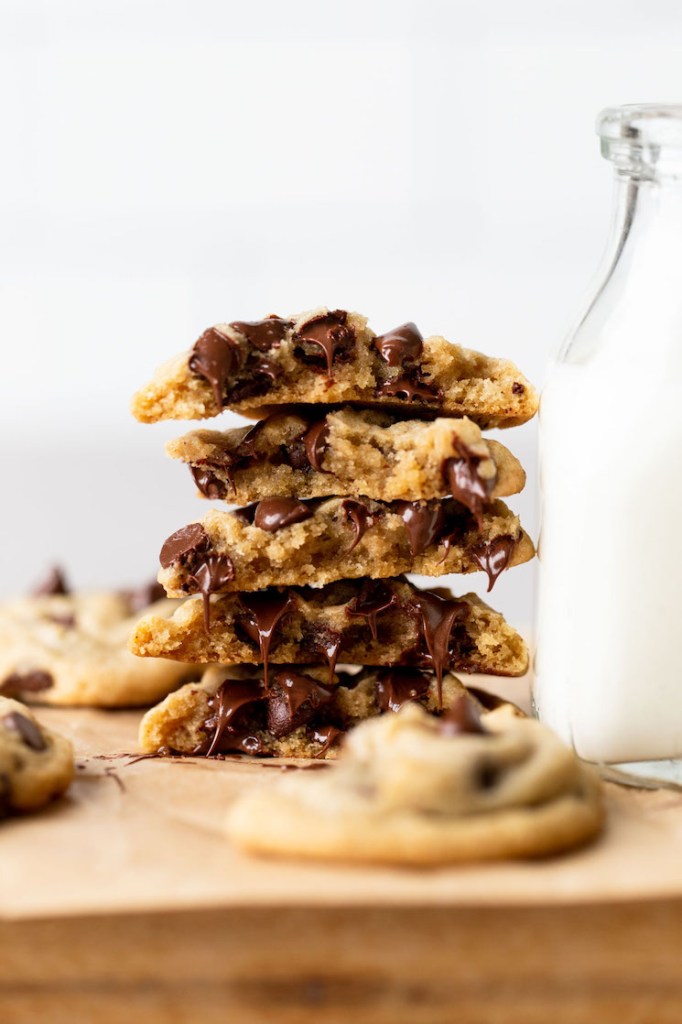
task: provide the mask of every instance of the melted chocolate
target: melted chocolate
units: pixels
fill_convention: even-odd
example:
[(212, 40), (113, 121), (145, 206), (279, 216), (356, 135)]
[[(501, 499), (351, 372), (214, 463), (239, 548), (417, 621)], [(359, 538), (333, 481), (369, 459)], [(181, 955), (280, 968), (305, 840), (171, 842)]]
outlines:
[(431, 503), (401, 501), (396, 502), (397, 510), (402, 517), (404, 522), (411, 554), (415, 556), (422, 554), (441, 537), (445, 522), (443, 507), (441, 502)]
[(23, 693), (37, 693), (51, 688), (55, 684), (51, 673), (37, 669), (21, 672), (13, 672), (0, 683), (0, 694), (7, 696), (21, 695)]
[(288, 330), (293, 326), (292, 322), (276, 316), (272, 316), (256, 321), (234, 321), (229, 325), (243, 336), (250, 347), (262, 352), (278, 347), (286, 337)]
[[(228, 498), (229, 491), (226, 485), (216, 474), (214, 470), (206, 463), (190, 467), (191, 473), (197, 487), (203, 496), (211, 500), (224, 500)], [(230, 470), (229, 464), (225, 463), (218, 468), (224, 469), (231, 485), (234, 489), (234, 482)]]
[(341, 736), (344, 735), (344, 730), (330, 724), (315, 728), (313, 735), (313, 739), (322, 745), (320, 750), (313, 756), (316, 758), (322, 758), (327, 751), (332, 746), (336, 744)]
[(415, 669), (394, 667), (378, 672), (376, 691), (377, 702), (382, 712), (397, 711), (406, 703), (423, 698), (428, 692), (430, 682), (427, 676)]
[(414, 605), (418, 612), (421, 631), (430, 661), (436, 674), (438, 689), (438, 705), (442, 707), (442, 677), (449, 664), (449, 648), (451, 636), (455, 623), (466, 613), (466, 606), (456, 599), (445, 599), (432, 592), (415, 590), (413, 597)]
[(323, 686), (316, 680), (311, 677), (287, 668), (275, 674), (268, 702), (268, 729), (276, 737), (284, 736), (309, 721), (320, 708), (330, 703), (333, 695), (332, 689)]
[(206, 552), (210, 547), (210, 538), (200, 523), (194, 523), (178, 530), (167, 539), (163, 545), (159, 557), (162, 568), (168, 568), (177, 562), (185, 562), (188, 558), (200, 553)]
[(217, 409), (223, 408), (227, 383), (240, 367), (242, 362), (242, 355), (239, 345), (216, 328), (208, 328), (196, 342), (189, 359), (189, 369), (206, 380), (212, 388)]
[(251, 745), (256, 744), (259, 750), (248, 753), (260, 752), (260, 742), (257, 737), (248, 735), (249, 730), (240, 731), (235, 719), (243, 709), (256, 705), (267, 697), (261, 680), (247, 679), (249, 680), (226, 680), (209, 703), (212, 713), (204, 722), (204, 730), (213, 735), (209, 741), (200, 745), (193, 753), (209, 756), (227, 749), (244, 749), (243, 745), (246, 739)]
[(329, 427), (325, 418), (312, 425), (302, 436), (302, 441), (309, 464), (315, 470), (319, 472), (325, 472), (322, 463), (322, 459), (327, 450)]
[(192, 565), (190, 579), (195, 583), (202, 597), (205, 629), (208, 634), (210, 628), (210, 594), (219, 593), (235, 576), (235, 571), (233, 563), (227, 555), (212, 554), (208, 553), (199, 555)]
[(288, 611), (292, 609), (295, 599), (289, 589), (282, 591), (277, 590), (249, 593), (240, 593), (239, 601), (247, 616), (241, 623), (248, 636), (259, 644), (260, 655), (264, 670), (264, 678), (266, 689), (269, 684), (268, 672), (269, 658), (273, 636), (277, 626)]
[(448, 737), (464, 734), (486, 734), (487, 730), (483, 727), (478, 709), (469, 696), (463, 694), (456, 701), (440, 718), (439, 723), (441, 734)]
[(60, 567), (54, 566), (50, 570), (45, 579), (32, 590), (31, 596), (35, 597), (64, 595), (68, 595), (70, 591), (64, 574)]
[(386, 363), (392, 367), (403, 367), (407, 364), (417, 362), (422, 354), (423, 346), (423, 337), (414, 322), (408, 322), (380, 336), (375, 337), (373, 344)]
[(322, 628), (315, 631), (306, 639), (306, 644), (315, 654), (324, 656), (329, 669), (328, 683), (332, 685), (339, 653), (343, 640), (343, 635), (335, 630)]
[(296, 354), (305, 361), (310, 361), (313, 366), (318, 362), (317, 357), (313, 360), (306, 352), (305, 345), (312, 346), (321, 349), (321, 356), (326, 367), (328, 381), (333, 379), (333, 364), (336, 359), (347, 357), (355, 344), (355, 334), (352, 328), (347, 323), (347, 313), (341, 309), (319, 316), (305, 323), (295, 334), (295, 340), (299, 342), (304, 346), (300, 352), (296, 349)]
[(410, 402), (416, 401), (433, 402), (439, 402), (442, 398), (442, 391), (440, 387), (426, 382), (417, 371), (409, 370), (394, 379), (386, 381), (378, 388), (378, 396), (398, 398)]
[(313, 514), (311, 510), (307, 505), (295, 498), (282, 497), (265, 499), (259, 502), (256, 507), (253, 521), (255, 526), (272, 534), (283, 528), (309, 519)]
[(477, 470), (482, 458), (476, 454), (456, 436), (453, 441), (459, 457), (446, 459), (443, 464), (443, 473), (453, 497), (467, 507), (475, 516), (480, 530), (482, 526), (482, 516), (484, 508), (490, 500), (495, 483), (495, 477), (484, 479), (479, 476)]
[(354, 533), (354, 539), (351, 545), (344, 554), (349, 554), (358, 544), (368, 529), (374, 526), (377, 520), (377, 516), (371, 512), (367, 506), (362, 502), (354, 499), (345, 499), (342, 503), (341, 507), (353, 525)]
[(489, 593), (502, 572), (507, 568), (516, 543), (513, 537), (509, 535), (501, 535), (488, 542), (482, 542), (471, 549), (474, 558), (481, 568), (487, 574), (489, 583), (487, 590)]
[(378, 640), (377, 616), (381, 613), (397, 603), (397, 597), (388, 584), (380, 580), (364, 580), (360, 594), (349, 602), (346, 607), (346, 614), (361, 616), (367, 619), (373, 639)]
[(24, 745), (35, 751), (42, 751), (47, 748), (47, 744), (43, 735), (40, 730), (33, 721), (26, 716), (18, 712), (13, 712), (3, 717), (2, 722), (6, 729), (16, 731), (19, 735)]

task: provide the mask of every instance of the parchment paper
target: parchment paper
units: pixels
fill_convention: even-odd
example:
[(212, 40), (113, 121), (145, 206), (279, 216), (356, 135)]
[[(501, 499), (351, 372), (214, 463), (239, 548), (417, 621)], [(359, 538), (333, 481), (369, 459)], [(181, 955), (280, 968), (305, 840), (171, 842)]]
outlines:
[[(682, 795), (668, 791), (651, 792), (607, 786), (609, 819), (605, 837), (582, 851), (546, 860), (424, 871), (333, 867), (247, 857), (232, 847), (221, 832), (227, 806), (243, 788), (270, 784), (281, 774), (281, 762), (178, 760), (144, 760), (133, 763), (140, 712), (111, 712), (44, 708), (37, 713), (45, 723), (71, 737), (77, 749), (78, 775), (68, 795), (39, 815), (0, 822), (0, 917), (11, 919), (97, 913), (241, 906), (556, 904), (682, 896)], [(495, 689), (518, 700), (525, 697), (524, 684), (496, 681)]]

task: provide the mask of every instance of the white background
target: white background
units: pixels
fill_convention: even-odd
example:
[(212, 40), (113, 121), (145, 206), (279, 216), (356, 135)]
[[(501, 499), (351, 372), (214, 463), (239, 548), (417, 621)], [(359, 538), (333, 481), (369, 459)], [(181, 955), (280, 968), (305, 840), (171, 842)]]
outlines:
[[(423, 329), (514, 360), (538, 383), (581, 301), (603, 248), (609, 221), (610, 168), (600, 160), (592, 124), (601, 107), (625, 102), (682, 100), (682, 4), (677, 0), (514, 0), (389, 0), (218, 2), (214, 0), (5, 0), (0, 3), (0, 186), (2, 521), (0, 592), (23, 591), (50, 561), (60, 560), (79, 586), (128, 584), (154, 574), (159, 546), (168, 533), (204, 513), (183, 468), (164, 459), (162, 443), (183, 425), (141, 426), (128, 415), (129, 397), (162, 359), (190, 345), (209, 323), (328, 305), (362, 310), (378, 332), (411, 318)], [(507, 574), (496, 587), (495, 603), (521, 626), (530, 620), (533, 570), (529, 567)], [(506, 434), (504, 440), (528, 465), (532, 486), (515, 503), (534, 532), (534, 425)]]

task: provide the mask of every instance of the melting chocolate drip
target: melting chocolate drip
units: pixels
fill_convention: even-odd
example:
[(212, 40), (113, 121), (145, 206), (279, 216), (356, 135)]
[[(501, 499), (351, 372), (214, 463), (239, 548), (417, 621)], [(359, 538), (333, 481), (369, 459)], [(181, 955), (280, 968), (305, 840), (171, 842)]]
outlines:
[(264, 678), (266, 689), (269, 684), (268, 672), (270, 651), (274, 633), (278, 625), (287, 612), (293, 608), (295, 598), (289, 589), (282, 591), (277, 590), (239, 594), (240, 604), (246, 613), (246, 617), (242, 624), (248, 636), (259, 644), (260, 655), (264, 670)]
[(190, 581), (194, 583), (203, 600), (204, 621), (206, 632), (210, 630), (210, 595), (221, 591), (235, 576), (234, 565), (229, 556), (210, 552), (211, 540), (201, 524), (195, 523), (179, 530), (166, 540), (160, 552), (160, 561), (162, 568), (168, 568), (175, 564), (181, 564), (186, 570)]
[(330, 686), (334, 681), (335, 669), (343, 639), (342, 634), (334, 630), (321, 628), (314, 631), (306, 640), (307, 645), (315, 654), (324, 656), (329, 669), (328, 681)]
[(207, 635), (210, 629), (210, 595), (221, 591), (227, 583), (233, 580), (235, 576), (234, 565), (228, 555), (210, 554), (206, 553), (200, 556), (192, 563), (190, 579), (195, 582), (203, 601), (204, 624)]
[(288, 331), (293, 326), (292, 322), (274, 315), (264, 319), (255, 321), (234, 321), (229, 326), (242, 334), (248, 345), (252, 348), (262, 352), (278, 347), (286, 337)]
[(358, 544), (368, 529), (375, 525), (377, 518), (364, 503), (354, 499), (345, 499), (342, 503), (341, 507), (353, 525), (354, 533), (354, 539), (351, 545), (344, 554), (349, 554)]
[(491, 591), (495, 583), (503, 571), (507, 568), (515, 546), (515, 539), (510, 535), (501, 535), (488, 542), (482, 542), (471, 549), (474, 558), (481, 568), (487, 574), (489, 582), (487, 592)]
[(398, 599), (388, 584), (383, 581), (364, 580), (360, 594), (349, 602), (346, 607), (346, 614), (361, 616), (367, 619), (374, 640), (378, 640), (377, 616), (383, 611), (396, 604)]
[(449, 648), (452, 631), (456, 622), (466, 613), (466, 605), (455, 599), (445, 599), (432, 592), (415, 590), (413, 600), (419, 616), (420, 627), (430, 660), (436, 674), (438, 690), (438, 706), (442, 708), (442, 683), (443, 673), (449, 663)]
[(208, 328), (196, 342), (189, 359), (189, 369), (206, 380), (212, 388), (217, 409), (222, 409), (228, 381), (242, 365), (242, 355), (239, 345), (216, 328)]
[(333, 695), (333, 690), (323, 686), (315, 679), (290, 669), (286, 669), (277, 672), (274, 677), (268, 700), (268, 729), (276, 737), (284, 736), (309, 721), (319, 709), (329, 704)]
[(425, 550), (439, 539), (445, 524), (445, 516), (441, 502), (429, 503), (400, 501), (396, 502), (397, 510), (402, 517), (404, 522), (411, 554), (415, 556), (423, 554)]
[(478, 709), (471, 698), (463, 693), (455, 702), (440, 718), (439, 723), (441, 734), (449, 737), (464, 734), (486, 734), (487, 730), (483, 727)]
[(329, 428), (328, 427), (326, 417), (311, 426), (302, 436), (302, 441), (309, 464), (315, 470), (319, 472), (325, 472), (321, 462), (327, 449)]
[(125, 590), (120, 593), (122, 597), (127, 603), (131, 615), (140, 612), (157, 601), (161, 600), (166, 596), (165, 591), (162, 585), (154, 580), (135, 589)]
[(31, 596), (35, 597), (64, 595), (68, 595), (70, 591), (64, 574), (60, 567), (54, 566), (50, 570), (45, 579), (32, 590)]
[(283, 528), (308, 519), (314, 514), (307, 505), (295, 498), (268, 498), (260, 501), (255, 508), (254, 519), (254, 525), (259, 528), (268, 532), (273, 533)]
[(43, 670), (36, 669), (23, 672), (13, 672), (0, 683), (0, 694), (10, 697), (24, 693), (38, 693), (51, 688), (54, 684), (54, 680), (51, 674)]
[(415, 669), (393, 667), (378, 673), (376, 688), (377, 702), (382, 712), (397, 711), (406, 703), (423, 698), (428, 692), (430, 683), (427, 676)]
[(443, 474), (449, 486), (452, 496), (468, 508), (475, 516), (480, 530), (482, 527), (482, 518), (483, 510), (489, 501), (495, 484), (495, 477), (485, 479), (479, 476), (477, 470), (482, 459), (458, 438), (455, 435), (454, 442), (455, 449), (458, 453), (458, 457), (446, 459), (443, 464)]
[[(338, 358), (342, 359), (348, 356), (355, 343), (355, 332), (347, 323), (347, 311), (337, 310), (326, 314), (323, 314), (307, 322), (295, 333), (295, 339), (303, 345), (314, 346), (320, 349), (326, 365), (327, 378), (330, 382), (333, 378), (333, 363)], [(296, 354), (305, 361), (311, 360), (303, 347), (302, 352)], [(311, 364), (315, 365), (317, 356)]]
[(164, 542), (159, 557), (162, 568), (168, 568), (177, 562), (183, 562), (187, 559), (199, 554), (207, 552), (210, 547), (210, 538), (200, 523), (194, 523), (182, 528), (174, 533)]
[(322, 745), (320, 750), (313, 756), (316, 758), (321, 758), (331, 746), (335, 744), (344, 733), (344, 730), (337, 727), (331, 724), (329, 724), (316, 728), (313, 733), (313, 739)]
[(229, 484), (234, 490), (234, 482), (231, 471), (233, 467), (227, 461), (219, 466), (211, 467), (209, 463), (203, 463), (190, 467), (191, 473), (197, 487), (203, 496), (211, 500), (224, 500), (228, 498), (228, 488), (222, 480), (215, 473), (216, 468), (223, 469), (228, 477)]
[(419, 330), (413, 322), (408, 322), (380, 336), (375, 337), (373, 344), (386, 363), (392, 367), (403, 367), (407, 364), (416, 362), (420, 358), (423, 348), (423, 337)]
[(408, 402), (418, 401), (433, 402), (442, 400), (442, 391), (439, 387), (427, 383), (414, 371), (408, 371), (393, 380), (385, 381), (379, 388), (377, 393), (381, 396), (399, 398)]
[(229, 391), (228, 396), (229, 401), (236, 402), (267, 393), (281, 373), (281, 368), (277, 363), (254, 352), (248, 355), (243, 374), (243, 379), (232, 387)]
[(19, 735), (24, 745), (35, 751), (42, 751), (47, 748), (47, 744), (43, 735), (40, 730), (33, 721), (26, 716), (18, 712), (13, 712), (3, 717), (2, 721), (6, 729), (16, 731)]
[(209, 703), (212, 713), (205, 721), (204, 728), (208, 733), (213, 732), (210, 742), (200, 744), (193, 753), (211, 756), (220, 750), (231, 749), (244, 749), (245, 740), (251, 746), (255, 745), (257, 749), (245, 751), (251, 753), (260, 752), (260, 742), (257, 737), (248, 735), (248, 730), (239, 730), (235, 717), (244, 717), (239, 714), (245, 708), (253, 706), (266, 699), (265, 689), (260, 680), (250, 679), (246, 680), (226, 680)]

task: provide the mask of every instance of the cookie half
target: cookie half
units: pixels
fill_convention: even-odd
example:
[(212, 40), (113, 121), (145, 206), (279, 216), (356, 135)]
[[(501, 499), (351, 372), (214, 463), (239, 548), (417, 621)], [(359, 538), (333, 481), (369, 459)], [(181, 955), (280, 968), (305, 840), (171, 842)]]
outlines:
[[(140, 745), (143, 752), (203, 756), (239, 753), (260, 756), (315, 758), (336, 758), (343, 735), (361, 721), (388, 712), (395, 712), (412, 700), (436, 714), (453, 706), (466, 691), (462, 683), (448, 672), (442, 681), (442, 710), (439, 706), (437, 680), (433, 671), (408, 668), (363, 669), (357, 672), (333, 672), (314, 666), (279, 666), (270, 673), (269, 686), (265, 685), (262, 669), (213, 666), (207, 669), (200, 681), (183, 686), (145, 714), (140, 727)], [(484, 706), (475, 701), (481, 711)]]
[(437, 411), (456, 416), (466, 415), (484, 427), (509, 427), (525, 422), (535, 414), (538, 400), (534, 389), (513, 363), (468, 350), (435, 336), (424, 339), (414, 323), (404, 324), (378, 337), (368, 328), (366, 318), (356, 313), (323, 308), (285, 318), (272, 316), (259, 321), (223, 323), (205, 330), (191, 349), (162, 366), (149, 384), (134, 395), (133, 414), (144, 423), (167, 419), (201, 419), (215, 416), (225, 408), (248, 414), (272, 405), (353, 402)]
[(529, 658), (524, 640), (501, 616), (473, 594), (455, 598), (448, 589), (421, 590), (402, 578), (386, 580), (344, 580), (319, 588), (293, 587), (211, 596), (206, 619), (201, 597), (190, 598), (169, 617), (151, 612), (138, 623), (131, 639), (131, 650), (139, 656), (171, 658), (186, 662), (232, 664), (256, 663), (319, 664), (409, 665), (446, 670), (516, 676), (525, 673)]
[(167, 444), (167, 454), (188, 464), (202, 496), (243, 504), (269, 497), (296, 497), (301, 499), (331, 496), (367, 496), (379, 500), (425, 500), (452, 495), (478, 516), (493, 499), (521, 492), (527, 478), (518, 460), (500, 443), (484, 439), (478, 427), (468, 419), (400, 420), (382, 411), (345, 409), (326, 412), (320, 417), (290, 413), (273, 415), (253, 426), (225, 431), (194, 431)]
[(41, 725), (30, 710), (18, 701), (0, 695), (0, 817), (16, 812), (26, 812), (36, 810), (62, 794), (68, 787), (74, 776), (74, 761), (72, 745), (67, 739)]
[(489, 590), (504, 569), (531, 560), (535, 551), (517, 518), (501, 501), (493, 502), (482, 516), (480, 528), (473, 514), (453, 499), (418, 502), (381, 503), (367, 498), (334, 498), (323, 499), (271, 498), (231, 513), (212, 509), (202, 520), (176, 532), (163, 544), (159, 580), (170, 597), (261, 589), (265, 587), (306, 584), (318, 586), (341, 579), (364, 577), (383, 578), (408, 572), (437, 576), (454, 573), (488, 572)]
[(412, 702), (397, 713), (360, 724), (347, 738), (339, 763), (324, 774), (286, 777), (243, 796), (230, 811), (227, 824), (230, 839), (250, 852), (299, 858), (415, 866), (433, 866), (464, 861), (541, 856), (571, 848), (592, 839), (601, 829), (604, 816), (599, 781), (552, 733), (535, 721), (516, 717), (503, 709), (477, 717), (457, 703), (453, 722), (434, 718)]

